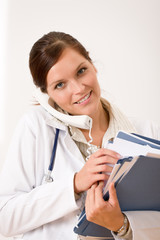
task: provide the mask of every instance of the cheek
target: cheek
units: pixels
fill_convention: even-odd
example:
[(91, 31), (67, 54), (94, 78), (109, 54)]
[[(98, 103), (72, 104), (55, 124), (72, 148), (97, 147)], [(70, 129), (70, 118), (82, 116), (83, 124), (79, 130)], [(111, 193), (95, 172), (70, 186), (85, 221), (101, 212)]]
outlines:
[(55, 103), (63, 109), (65, 105), (66, 106), (67, 105), (69, 101), (69, 97), (67, 93), (62, 91), (63, 92), (59, 91), (58, 93), (53, 93), (55, 94), (52, 93), (50, 97), (52, 98)]
[(96, 77), (95, 76), (92, 80), (92, 85), (94, 89), (97, 93), (98, 94), (100, 94), (100, 86), (98, 81)]
[(88, 75), (88, 83), (93, 86), (96, 87), (100, 88), (99, 87), (99, 83), (98, 82), (97, 75), (94, 73), (92, 73), (92, 75), (91, 73), (89, 77)]

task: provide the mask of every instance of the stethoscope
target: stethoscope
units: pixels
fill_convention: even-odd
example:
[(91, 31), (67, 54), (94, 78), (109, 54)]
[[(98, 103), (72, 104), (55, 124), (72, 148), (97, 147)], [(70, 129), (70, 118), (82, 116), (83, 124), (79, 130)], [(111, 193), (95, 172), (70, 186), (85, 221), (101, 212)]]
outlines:
[(53, 147), (50, 161), (47, 174), (45, 175), (45, 179), (44, 179), (46, 183), (49, 182), (53, 182), (53, 177), (52, 179), (51, 175), (53, 168), (55, 160), (57, 146), (59, 133), (59, 129), (56, 128), (56, 131), (54, 143)]

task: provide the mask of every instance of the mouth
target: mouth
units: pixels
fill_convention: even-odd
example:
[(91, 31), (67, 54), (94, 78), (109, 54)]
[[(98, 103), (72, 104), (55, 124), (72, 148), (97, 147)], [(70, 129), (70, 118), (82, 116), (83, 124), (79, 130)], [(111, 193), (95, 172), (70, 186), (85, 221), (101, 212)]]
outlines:
[(92, 91), (91, 91), (81, 99), (78, 101), (74, 103), (77, 104), (82, 104), (86, 102), (88, 102), (86, 101), (90, 98), (91, 94)]

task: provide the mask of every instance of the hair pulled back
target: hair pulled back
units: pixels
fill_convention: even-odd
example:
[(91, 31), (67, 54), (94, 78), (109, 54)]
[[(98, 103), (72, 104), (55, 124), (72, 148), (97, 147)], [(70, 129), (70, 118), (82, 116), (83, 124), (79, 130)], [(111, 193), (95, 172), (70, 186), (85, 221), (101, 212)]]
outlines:
[(46, 87), (46, 81), (47, 75), (52, 66), (58, 61), (61, 55), (66, 48), (71, 48), (75, 50), (83, 56), (89, 61), (92, 62), (89, 56), (89, 54), (81, 43), (76, 39), (70, 35), (62, 32), (56, 32), (54, 31), (47, 34), (46, 34), (42, 37), (36, 42), (34, 44), (30, 52), (29, 59), (29, 65), (30, 69), (33, 79), (34, 84), (41, 89), (42, 92), (47, 92)]

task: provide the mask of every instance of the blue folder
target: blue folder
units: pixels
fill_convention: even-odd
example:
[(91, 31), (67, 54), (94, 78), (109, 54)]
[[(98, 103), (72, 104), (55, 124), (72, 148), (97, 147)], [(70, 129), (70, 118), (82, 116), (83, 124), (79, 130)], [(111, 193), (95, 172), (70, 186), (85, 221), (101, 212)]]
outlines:
[(160, 141), (155, 139), (149, 138), (145, 136), (139, 135), (134, 133), (130, 134), (127, 133), (122, 131), (119, 131), (117, 135), (117, 138), (121, 138), (121, 139), (129, 141), (135, 143), (142, 145), (149, 145), (151, 147), (158, 149), (160, 149)]
[[(142, 211), (145, 210), (160, 211), (160, 185), (159, 187), (160, 181), (160, 158), (152, 156), (139, 156), (137, 160), (128, 173), (123, 177), (117, 180), (115, 184), (118, 198), (120, 206), (122, 211), (134, 211), (138, 210)], [(76, 233), (83, 236), (106, 237), (106, 239), (113, 239), (111, 232), (108, 229), (88, 221), (85, 214), (85, 209), (84, 209), (79, 219), (77, 226), (75, 226), (74, 231)], [(153, 139), (147, 138), (143, 136), (138, 135), (139, 144), (146, 144), (145, 141), (150, 142), (150, 146), (156, 145), (155, 148), (160, 149), (160, 141)], [(120, 132), (120, 136), (124, 139), (129, 137), (133, 137), (131, 141), (137, 142), (136, 135), (126, 136), (126, 132), (124, 135), (122, 133), (124, 132)], [(104, 200), (108, 200), (109, 196), (108, 191), (104, 196)], [(126, 159), (121, 159), (122, 164), (126, 161), (131, 159), (124, 158)], [(142, 141), (139, 140), (142, 139)]]

